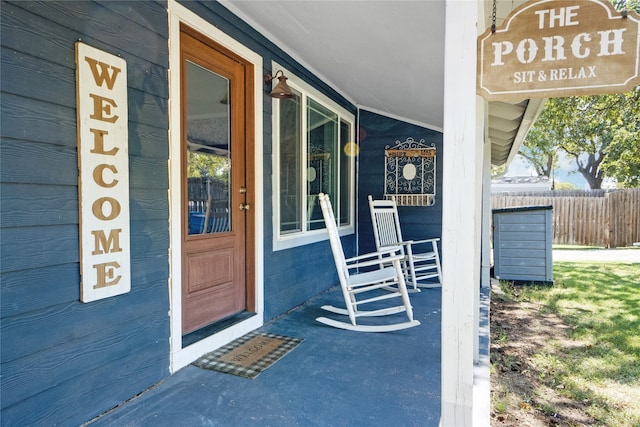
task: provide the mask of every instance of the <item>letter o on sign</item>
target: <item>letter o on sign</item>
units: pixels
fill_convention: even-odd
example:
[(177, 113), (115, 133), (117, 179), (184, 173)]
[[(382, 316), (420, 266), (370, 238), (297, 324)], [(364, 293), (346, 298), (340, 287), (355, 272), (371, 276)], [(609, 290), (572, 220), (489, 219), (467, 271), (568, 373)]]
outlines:
[[(116, 199), (109, 197), (103, 197), (98, 199), (93, 203), (92, 208), (93, 213), (96, 218), (107, 221), (108, 220), (112, 220), (120, 215), (121, 207), (119, 203)], [(110, 211), (108, 215), (104, 213), (104, 206), (107, 202), (110, 206)]]

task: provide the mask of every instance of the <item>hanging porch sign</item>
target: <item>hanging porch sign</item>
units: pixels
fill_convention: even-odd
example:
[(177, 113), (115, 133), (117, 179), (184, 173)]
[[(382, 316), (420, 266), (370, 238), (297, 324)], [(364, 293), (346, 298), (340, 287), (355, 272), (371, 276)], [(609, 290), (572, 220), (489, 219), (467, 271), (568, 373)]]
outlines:
[(640, 84), (639, 64), (640, 56), (640, 16), (631, 10), (626, 17), (616, 10), (608, 0), (532, 0), (515, 9), (504, 22), (503, 26), (492, 33), (490, 28), (478, 38), (478, 68), (477, 93), (488, 100), (542, 98), (625, 92)]
[(80, 240), (80, 257), (81, 279), (80, 298), (83, 303), (129, 292), (131, 287), (130, 258), (128, 137), (128, 110), (126, 61), (120, 58), (77, 41), (76, 46), (77, 121), (78, 137)]

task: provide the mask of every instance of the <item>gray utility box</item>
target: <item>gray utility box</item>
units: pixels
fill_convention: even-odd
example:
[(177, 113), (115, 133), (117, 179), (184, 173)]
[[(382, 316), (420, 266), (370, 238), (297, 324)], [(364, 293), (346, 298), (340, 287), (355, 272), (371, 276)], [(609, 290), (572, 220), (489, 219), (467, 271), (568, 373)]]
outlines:
[(501, 280), (511, 280), (519, 282), (534, 282), (553, 284), (552, 239), (552, 225), (553, 213), (552, 206), (529, 206), (493, 210), (493, 235), (494, 277)]

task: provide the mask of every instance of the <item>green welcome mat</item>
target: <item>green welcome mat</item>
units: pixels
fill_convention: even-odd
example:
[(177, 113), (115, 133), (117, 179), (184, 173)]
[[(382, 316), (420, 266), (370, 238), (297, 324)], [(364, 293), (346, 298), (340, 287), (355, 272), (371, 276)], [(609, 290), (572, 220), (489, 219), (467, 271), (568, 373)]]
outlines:
[(268, 368), (289, 352), (298, 346), (304, 339), (294, 338), (262, 332), (253, 331), (212, 352), (201, 357), (192, 364), (198, 367), (231, 374), (252, 379)]

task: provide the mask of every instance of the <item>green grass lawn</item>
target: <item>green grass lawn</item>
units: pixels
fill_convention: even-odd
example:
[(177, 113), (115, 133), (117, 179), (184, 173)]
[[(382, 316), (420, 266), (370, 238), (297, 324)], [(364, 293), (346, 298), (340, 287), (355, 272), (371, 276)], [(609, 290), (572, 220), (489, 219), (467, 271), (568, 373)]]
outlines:
[(600, 249), (604, 249), (603, 247), (595, 246), (588, 246), (570, 245), (566, 245), (554, 244), (552, 248), (554, 249), (552, 250), (587, 250)]
[[(552, 247), (553, 250), (586, 250), (605, 249), (604, 247), (598, 246), (575, 245), (571, 245), (553, 244)], [(635, 249), (640, 251), (640, 246), (628, 246), (626, 247), (622, 247), (610, 249), (608, 250), (625, 249)]]
[(640, 426), (640, 264), (606, 263), (596, 264), (555, 262), (554, 267), (555, 286), (549, 287), (526, 286), (519, 289), (518, 300), (527, 299), (541, 303), (541, 313), (556, 313), (570, 328), (570, 345), (550, 341), (543, 350), (534, 356), (532, 362), (549, 383), (557, 384), (563, 395), (570, 399), (589, 403), (588, 413), (605, 426)]

